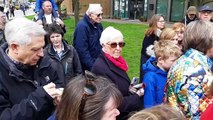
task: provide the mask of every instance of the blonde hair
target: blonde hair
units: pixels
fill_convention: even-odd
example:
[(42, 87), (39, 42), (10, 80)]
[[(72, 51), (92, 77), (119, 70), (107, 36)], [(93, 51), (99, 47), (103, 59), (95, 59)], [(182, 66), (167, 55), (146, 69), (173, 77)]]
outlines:
[(167, 28), (163, 29), (163, 30), (160, 36), (160, 40), (171, 40), (175, 37), (176, 33), (175, 30), (174, 30), (171, 28)]
[(161, 40), (159, 41), (155, 41), (154, 44), (154, 50), (156, 58), (162, 57), (160, 58), (164, 59), (167, 59), (172, 56), (179, 57), (182, 53), (179, 47), (171, 41), (167, 40)]
[(182, 113), (171, 106), (167, 105), (163, 104), (165, 105), (159, 105), (148, 109), (142, 110), (138, 112), (129, 118), (128, 120), (185, 120), (185, 118)]

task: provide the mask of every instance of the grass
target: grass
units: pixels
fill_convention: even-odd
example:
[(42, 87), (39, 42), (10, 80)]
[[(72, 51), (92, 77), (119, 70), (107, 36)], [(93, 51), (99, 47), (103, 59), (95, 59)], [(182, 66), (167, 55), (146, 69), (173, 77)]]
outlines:
[[(147, 26), (146, 25), (138, 24), (126, 24), (120, 23), (104, 22), (103, 20), (102, 24), (105, 29), (108, 26), (112, 26), (122, 32), (124, 36), (124, 41), (126, 42), (126, 46), (123, 48), (122, 55), (127, 62), (129, 67), (128, 74), (130, 78), (130, 79), (135, 76), (139, 76), (140, 62), (141, 49), (141, 45), (144, 35), (145, 31), (147, 28)], [(70, 43), (68, 44), (72, 44), (73, 34), (75, 28), (74, 24), (74, 19), (72, 18), (63, 19), (66, 26), (67, 31), (64, 37)], [(32, 19), (32, 16), (27, 17), (31, 19)]]

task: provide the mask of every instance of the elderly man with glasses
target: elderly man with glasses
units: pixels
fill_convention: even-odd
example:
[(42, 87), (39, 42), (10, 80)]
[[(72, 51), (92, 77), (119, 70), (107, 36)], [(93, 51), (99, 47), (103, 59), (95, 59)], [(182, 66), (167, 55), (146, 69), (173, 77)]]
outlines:
[(74, 37), (73, 42), (74, 46), (78, 53), (82, 67), (83, 70), (91, 70), (92, 67), (96, 59), (99, 55), (101, 51), (101, 46), (99, 42), (99, 39), (103, 30), (102, 24), (101, 24), (103, 12), (102, 13), (102, 8), (100, 4), (90, 4), (88, 9), (82, 20), (78, 23), (74, 33)]
[(206, 21), (211, 21), (211, 20), (213, 16), (213, 10), (212, 6), (208, 5), (204, 5), (200, 7), (199, 12), (199, 20)]

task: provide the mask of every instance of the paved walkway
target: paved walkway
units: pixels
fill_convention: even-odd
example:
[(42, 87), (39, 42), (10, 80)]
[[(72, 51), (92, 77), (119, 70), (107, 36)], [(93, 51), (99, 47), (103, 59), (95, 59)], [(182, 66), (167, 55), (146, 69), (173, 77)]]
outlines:
[[(136, 20), (124, 19), (103, 19), (103, 21), (111, 22), (124, 24), (128, 23), (133, 24), (141, 24), (148, 25), (148, 22), (142, 22), (137, 19)], [(173, 23), (166, 23), (166, 27), (171, 27)]]

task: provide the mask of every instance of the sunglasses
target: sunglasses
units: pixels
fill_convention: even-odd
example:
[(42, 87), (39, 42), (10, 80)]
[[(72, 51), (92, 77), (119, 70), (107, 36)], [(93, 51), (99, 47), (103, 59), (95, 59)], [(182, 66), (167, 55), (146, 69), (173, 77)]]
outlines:
[(116, 48), (118, 45), (121, 49), (122, 48), (125, 46), (125, 42), (121, 42), (117, 43), (115, 42), (111, 42), (113, 43), (108, 43), (106, 44), (110, 45), (111, 48)]
[(195, 16), (195, 14), (188, 14), (191, 16)]
[(86, 101), (89, 95), (90, 96), (91, 96), (95, 94), (96, 92), (96, 87), (93, 85), (92, 80), (93, 82), (96, 78), (95, 75), (90, 72), (86, 70), (85, 73), (85, 75), (86, 83), (84, 87), (84, 91), (80, 105), (80, 111), (78, 112), (82, 113), (84, 109)]
[(98, 17), (103, 16), (103, 13), (98, 13), (100, 14), (94, 14)]

